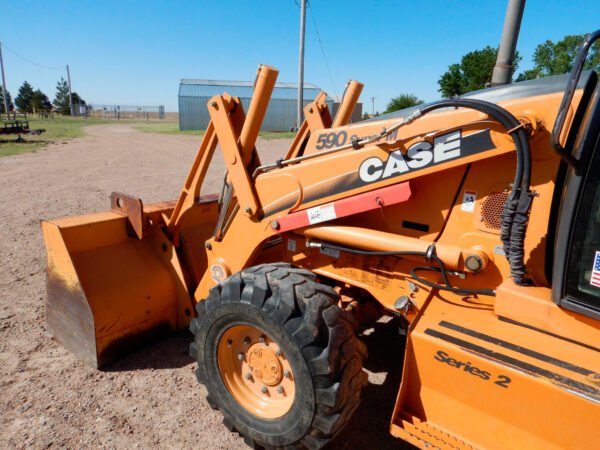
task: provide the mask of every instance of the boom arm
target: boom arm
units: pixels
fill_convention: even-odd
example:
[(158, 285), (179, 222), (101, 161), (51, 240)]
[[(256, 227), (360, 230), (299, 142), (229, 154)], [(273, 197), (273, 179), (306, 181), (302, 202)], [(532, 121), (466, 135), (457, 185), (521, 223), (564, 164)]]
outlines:
[[(513, 143), (503, 137), (508, 127), (519, 136), (517, 141), (518, 155), (524, 154), (522, 148), (524, 128), (514, 117), (494, 105), (473, 101), (455, 101), (452, 105), (443, 103), (428, 107), (425, 113), (440, 107), (460, 106), (499, 116), (501, 125), (466, 111), (452, 114), (453, 121), (444, 116), (447, 127), (434, 126), (440, 121), (423, 119), (415, 121), (415, 115), (407, 120), (372, 123), (352, 127), (326, 128), (330, 122), (324, 101), (326, 96), (322, 95), (306, 108), (307, 118), (289, 152), (290, 158), (269, 166), (251, 165), (255, 170), (253, 176), (250, 166), (238, 163), (246, 160), (239, 149), (239, 137), (233, 124), (242, 120), (241, 107), (237, 100), (227, 96), (215, 96), (210, 103), (212, 125), (223, 150), (233, 190), (238, 207), (222, 206), (222, 214), (229, 214), (228, 218), (218, 222), (226, 228), (215, 237), (206, 242), (207, 260), (215, 266), (215, 270), (208, 270), (194, 294), (197, 301), (205, 297), (209, 289), (214, 283), (245, 266), (260, 247), (260, 243), (279, 233), (275, 225), (279, 219), (296, 210), (307, 211), (314, 207), (434, 173), (513, 151)], [(489, 257), (474, 249), (461, 249), (459, 259), (440, 259), (441, 263), (464, 270), (464, 261), (470, 257), (479, 258), (481, 268)], [(415, 245), (411, 244), (413, 238), (395, 236), (395, 240), (406, 240), (400, 247), (423, 253), (423, 240), (417, 240)], [(243, 127), (258, 129), (259, 125), (247, 123), (261, 119), (247, 117)], [(354, 94), (346, 96), (351, 104), (356, 102), (358, 87), (354, 85)], [(439, 255), (455, 255), (454, 251), (444, 251), (441, 245), (437, 245)], [(347, 121), (349, 107), (343, 107), (340, 121)], [(475, 143), (462, 153), (462, 141)], [(435, 241), (430, 241), (425, 248), (436, 249)], [(263, 92), (259, 75), (256, 92)], [(193, 180), (202, 181), (198, 175), (189, 175)], [(518, 168), (524, 164), (520, 156)], [(199, 165), (193, 171), (203, 171)], [(213, 273), (223, 274), (214, 279)], [(205, 139), (213, 139), (208, 134)]]

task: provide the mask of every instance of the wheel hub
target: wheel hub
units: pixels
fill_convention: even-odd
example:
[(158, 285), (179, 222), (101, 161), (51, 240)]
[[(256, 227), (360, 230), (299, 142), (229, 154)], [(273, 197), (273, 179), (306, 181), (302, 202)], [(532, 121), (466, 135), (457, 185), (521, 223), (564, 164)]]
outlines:
[(239, 324), (231, 327), (224, 332), (219, 341), (217, 354), (219, 370), (224, 384), (232, 395), (243, 407), (257, 416), (269, 419), (280, 417), (289, 411), (293, 403), (295, 395), (295, 378), (290, 363), (278, 343), (259, 329), (253, 326)]
[(267, 386), (274, 386), (280, 383), (283, 377), (283, 370), (282, 365), (274, 351), (262, 343), (258, 343), (251, 346), (248, 352), (248, 363), (250, 371), (255, 378)]

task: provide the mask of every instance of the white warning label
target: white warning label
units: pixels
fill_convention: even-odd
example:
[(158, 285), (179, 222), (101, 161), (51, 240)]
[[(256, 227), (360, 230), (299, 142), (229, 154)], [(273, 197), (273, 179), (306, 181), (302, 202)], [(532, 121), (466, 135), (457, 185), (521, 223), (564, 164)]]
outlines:
[(463, 198), (461, 206), (461, 210), (465, 212), (473, 213), (475, 209), (475, 204), (477, 197), (477, 193), (472, 191), (465, 191), (463, 195)]
[(328, 204), (307, 209), (307, 215), (310, 225), (314, 224), (319, 223), (337, 218), (334, 204)]
[(296, 247), (296, 241), (292, 239), (288, 239), (287, 244), (287, 250), (291, 252), (296, 252), (297, 245)]

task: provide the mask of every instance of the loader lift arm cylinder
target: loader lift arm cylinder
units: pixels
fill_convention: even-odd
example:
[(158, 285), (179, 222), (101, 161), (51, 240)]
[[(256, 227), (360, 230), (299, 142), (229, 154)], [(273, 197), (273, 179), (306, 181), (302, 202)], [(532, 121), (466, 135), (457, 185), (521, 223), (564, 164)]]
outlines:
[(337, 152), (352, 147), (356, 149), (389, 135), (393, 131), (435, 110), (447, 108), (463, 108), (475, 110), (488, 115), (501, 124), (513, 138), (517, 160), (517, 164), (513, 186), (511, 193), (503, 208), (501, 224), (501, 238), (505, 254), (509, 261), (511, 276), (517, 285), (528, 285), (529, 281), (525, 278), (524, 249), (524, 242), (533, 195), (530, 191), (531, 169), (531, 158), (527, 135), (522, 123), (509, 112), (495, 104), (485, 101), (473, 99), (448, 99), (436, 102), (423, 107), (392, 127), (385, 129), (378, 135), (355, 141), (349, 144), (334, 148), (315, 154), (298, 157), (283, 161), (277, 164), (258, 167), (253, 174), (253, 178), (263, 171), (286, 165), (297, 163), (303, 160), (327, 153)]
[(350, 120), (361, 93), (364, 85), (354, 80), (350, 80), (347, 86), (341, 103), (331, 127), (334, 128), (346, 125)]
[(292, 164), (298, 163), (306, 159), (351, 148), (358, 149), (387, 136), (397, 129), (414, 121), (426, 114), (439, 109), (450, 108), (464, 108), (479, 111), (491, 117), (502, 125), (512, 137), (515, 147), (517, 163), (512, 191), (504, 205), (501, 220), (501, 237), (504, 252), (509, 262), (511, 275), (516, 285), (530, 285), (525, 276), (526, 272), (524, 260), (524, 241), (532, 202), (533, 194), (530, 190), (531, 170), (531, 157), (527, 135), (522, 123), (508, 111), (496, 104), (485, 101), (473, 99), (447, 99), (430, 104), (419, 109), (390, 128), (384, 128), (380, 134), (353, 141), (352, 143), (329, 149), (318, 153), (301, 156), (256, 168), (253, 175), (253, 180), (262, 172)]
[(258, 70), (253, 94), (239, 139), (240, 149), (244, 158), (245, 166), (251, 161), (254, 148), (271, 96), (278, 74), (278, 70), (266, 65), (261, 65)]

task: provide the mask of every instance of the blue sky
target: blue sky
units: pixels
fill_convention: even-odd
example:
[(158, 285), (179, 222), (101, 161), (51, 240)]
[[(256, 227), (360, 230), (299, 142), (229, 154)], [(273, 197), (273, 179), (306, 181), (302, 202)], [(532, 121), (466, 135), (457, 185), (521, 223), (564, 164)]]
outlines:
[[(297, 81), (299, 9), (295, 0), (167, 1), (132, 1), (126, 0), (34, 1), (4, 1), (0, 22), (0, 39), (5, 46), (4, 55), (8, 89), (14, 97), (24, 79), (54, 98), (56, 80), (65, 75), (64, 64), (70, 64), (73, 88), (88, 102), (130, 105), (165, 105), (168, 111), (176, 111), (178, 86), (181, 78), (206, 78), (232, 80), (253, 80), (258, 64), (265, 63), (280, 68), (279, 81)], [(366, 85), (361, 98), (371, 111), (370, 97), (376, 97), (375, 108), (381, 112), (391, 97), (407, 91), (427, 101), (439, 98), (437, 80), (450, 64), (458, 62), (464, 53), (489, 45), (496, 46), (500, 39), (507, 0), (480, 1), (354, 1), (310, 0), (307, 16), (305, 81), (315, 83), (330, 94), (341, 95), (346, 79), (358, 79)], [(529, 69), (535, 46), (547, 39), (557, 40), (568, 34), (580, 34), (600, 28), (600, 0), (529, 0), (526, 6), (518, 47), (523, 57), (521, 69)], [(320, 48), (313, 17), (317, 25), (331, 72), (330, 76)], [(20, 59), (10, 49), (35, 63), (55, 69), (41, 68)]]

